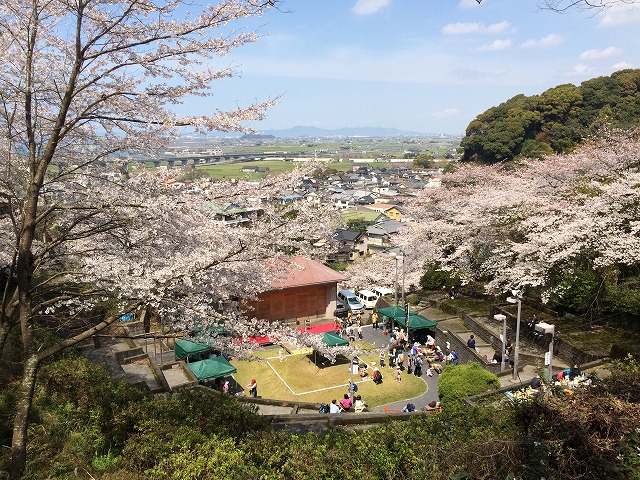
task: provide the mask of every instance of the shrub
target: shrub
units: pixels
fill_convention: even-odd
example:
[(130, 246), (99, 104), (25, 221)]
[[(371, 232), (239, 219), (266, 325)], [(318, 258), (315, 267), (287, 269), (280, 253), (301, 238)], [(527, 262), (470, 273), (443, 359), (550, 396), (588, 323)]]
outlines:
[(468, 396), (479, 394), (492, 389), (499, 388), (500, 384), (499, 381), (495, 375), (483, 369), (479, 364), (474, 362), (469, 364), (454, 366), (449, 366), (444, 370), (439, 379), (438, 386), (439, 395), (442, 402), (453, 403), (460, 402)]
[(414, 293), (410, 293), (412, 294), (407, 295), (406, 300), (407, 303), (411, 305), (418, 305), (420, 301), (421, 298), (420, 295)]
[(454, 285), (457, 289), (461, 284), (461, 279), (454, 273), (439, 269), (438, 265), (430, 265), (420, 279), (419, 283), (421, 288), (425, 290), (436, 290), (440, 289), (444, 286), (449, 287)]

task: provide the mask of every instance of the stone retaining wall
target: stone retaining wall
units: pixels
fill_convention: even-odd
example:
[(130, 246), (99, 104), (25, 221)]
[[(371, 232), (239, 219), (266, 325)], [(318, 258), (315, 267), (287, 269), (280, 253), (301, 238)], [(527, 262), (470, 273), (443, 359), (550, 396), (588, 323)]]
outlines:
[[(581, 364), (596, 361), (602, 357), (585, 352), (573, 345), (563, 337), (561, 332), (556, 332), (554, 339), (554, 356), (558, 356), (568, 363), (577, 363)], [(517, 323), (517, 317), (502, 308), (504, 305), (493, 305), (491, 309), (490, 318), (492, 319), (494, 314), (501, 313), (507, 317), (507, 336), (511, 338), (515, 338), (515, 331)], [(521, 337), (526, 336), (527, 340), (537, 344), (547, 351), (551, 338), (550, 334), (537, 336), (533, 337), (528, 335), (530, 333), (526, 324), (526, 320), (521, 318), (521, 324), (520, 333)], [(521, 353), (520, 358), (523, 358)]]
[[(272, 423), (316, 422), (325, 422), (329, 428), (334, 428), (345, 425), (355, 425), (378, 424), (386, 422), (390, 419), (403, 421), (407, 421), (417, 415), (427, 415), (431, 413), (422, 411), (408, 412), (400, 412), (388, 410), (381, 412), (363, 412), (361, 413), (349, 412), (337, 414), (322, 414), (318, 412), (320, 407), (319, 403), (300, 402), (248, 397), (244, 397), (237, 397), (239, 401), (261, 405), (265, 405), (281, 407), (288, 407), (306, 412), (301, 414), (264, 415), (264, 417), (270, 419)], [(207, 394), (214, 395), (220, 395), (220, 393), (212, 389), (199, 385), (194, 387)], [(319, 413), (307, 413), (310, 411)]]

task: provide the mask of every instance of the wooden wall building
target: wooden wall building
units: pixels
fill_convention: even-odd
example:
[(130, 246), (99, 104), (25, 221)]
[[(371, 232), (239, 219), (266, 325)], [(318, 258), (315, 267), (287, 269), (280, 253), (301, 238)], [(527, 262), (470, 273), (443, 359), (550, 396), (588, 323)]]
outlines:
[(249, 307), (246, 313), (261, 319), (286, 321), (291, 320), (303, 320), (319, 318), (333, 318), (333, 313), (336, 307), (337, 283), (347, 280), (345, 276), (316, 261), (302, 257), (295, 257), (287, 260), (292, 263), (292, 268), (284, 275), (278, 278), (272, 283), (273, 289), (260, 293), (258, 301), (247, 302)]

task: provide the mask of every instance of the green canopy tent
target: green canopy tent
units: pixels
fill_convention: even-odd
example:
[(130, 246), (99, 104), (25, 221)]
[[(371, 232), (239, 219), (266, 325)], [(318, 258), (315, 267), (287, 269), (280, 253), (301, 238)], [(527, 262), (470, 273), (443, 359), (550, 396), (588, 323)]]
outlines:
[(343, 338), (336, 333), (332, 331), (327, 332), (323, 335), (322, 342), (330, 347), (341, 346), (349, 346), (349, 341)]
[[(349, 346), (349, 341), (340, 336), (332, 330), (323, 334), (322, 342), (329, 347), (345, 346)], [(314, 364), (318, 365), (317, 362), (317, 353), (319, 353), (315, 350), (313, 351), (314, 357)]]
[(219, 356), (195, 362), (189, 363), (188, 366), (198, 380), (202, 380), (213, 379), (236, 373), (237, 369), (232, 365), (222, 356)]
[(182, 359), (186, 357), (187, 359), (195, 357), (208, 353), (211, 349), (208, 345), (197, 343), (187, 340), (182, 339), (176, 341), (174, 347), (175, 357), (178, 359)]
[[(409, 312), (408, 325), (407, 330), (412, 331), (424, 329), (429, 329), (434, 330), (438, 323), (414, 312)], [(400, 306), (391, 306), (378, 309), (378, 313), (388, 317), (399, 324), (403, 327), (407, 327), (406, 322), (404, 309)]]

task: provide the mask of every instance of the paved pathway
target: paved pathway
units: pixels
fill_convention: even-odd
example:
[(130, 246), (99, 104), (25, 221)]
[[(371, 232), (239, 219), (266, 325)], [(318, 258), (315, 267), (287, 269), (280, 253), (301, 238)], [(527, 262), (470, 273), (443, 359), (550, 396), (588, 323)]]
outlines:
[[(426, 368), (423, 368), (422, 380), (427, 384), (427, 391), (421, 396), (414, 398), (409, 398), (393, 403), (387, 404), (387, 409), (398, 410), (403, 409), (407, 403), (413, 403), (418, 410), (426, 406), (432, 401), (439, 401), (437, 384), (439, 375), (435, 373), (433, 377), (426, 376)], [(383, 334), (383, 329), (373, 329), (371, 325), (362, 326), (363, 334), (363, 340), (378, 347), (388, 347), (389, 343), (389, 337)], [(384, 377), (382, 381), (395, 381), (392, 374), (393, 370), (386, 367), (382, 372)], [(369, 410), (373, 412), (383, 412), (384, 406), (370, 408)], [(405, 370), (403, 373), (404, 376), (408, 375)]]

